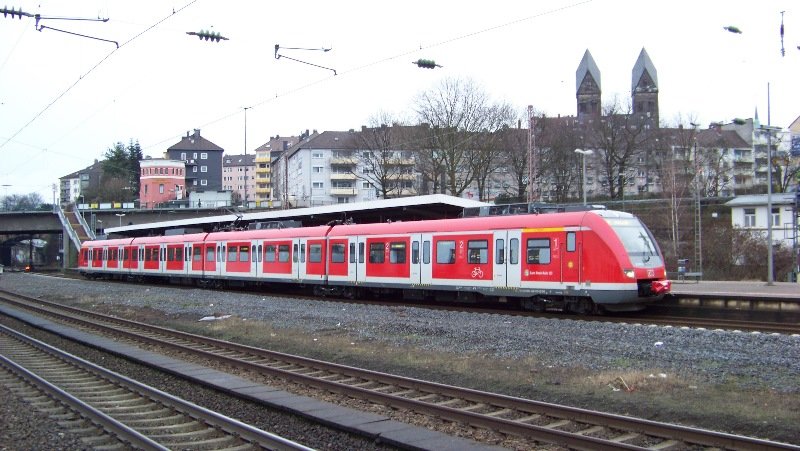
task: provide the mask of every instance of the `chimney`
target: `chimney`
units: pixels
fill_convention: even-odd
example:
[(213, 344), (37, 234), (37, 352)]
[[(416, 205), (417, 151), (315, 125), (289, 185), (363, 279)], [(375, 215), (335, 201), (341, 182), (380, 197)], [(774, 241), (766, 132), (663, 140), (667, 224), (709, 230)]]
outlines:
[(200, 129), (194, 129), (194, 133), (193, 134), (194, 138), (199, 138), (200, 136)]

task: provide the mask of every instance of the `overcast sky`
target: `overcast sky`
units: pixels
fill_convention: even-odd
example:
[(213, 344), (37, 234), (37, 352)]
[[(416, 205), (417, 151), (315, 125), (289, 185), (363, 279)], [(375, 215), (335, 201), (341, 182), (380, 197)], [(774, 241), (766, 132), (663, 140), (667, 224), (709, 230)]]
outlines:
[[(584, 53), (589, 48), (601, 72), (603, 101), (629, 102), (633, 64), (644, 46), (657, 69), (661, 120), (667, 125), (694, 120), (706, 128), (710, 122), (752, 117), (757, 107), (762, 124), (767, 122), (767, 84), (771, 87), (771, 124), (786, 127), (799, 115), (800, 9), (795, 1), (579, 0), (465, 2), (461, 0), (387, 2), (323, 1), (102, 0), (40, 1), (12, 0), (5, 5), (47, 17), (110, 18), (106, 23), (43, 19), (44, 30), (36, 31), (34, 18), (0, 18), (0, 186), (0, 195), (39, 192), (47, 202), (52, 202), (52, 186), (58, 178), (88, 166), (117, 141), (139, 140), (146, 156), (158, 157), (190, 130), (199, 128), (203, 137), (224, 148), (229, 155), (245, 152), (245, 106), (247, 110), (247, 153), (276, 135), (295, 135), (304, 130), (357, 130), (379, 111), (413, 119), (413, 99), (422, 91), (432, 89), (445, 77), (472, 79), (495, 100), (511, 103), (522, 113), (528, 104), (549, 116), (576, 114), (575, 72)], [(273, 56), (276, 43), (282, 47), (333, 48), (328, 52), (281, 49), (283, 55), (337, 70), (332, 71)], [(207, 43), (184, 32), (212, 28), (231, 40)], [(444, 67), (430, 70), (410, 64), (420, 58), (433, 59)], [(50, 27), (116, 41), (119, 45), (57, 32)], [(786, 56), (781, 58), (780, 21), (784, 10)], [(729, 24), (740, 28), (741, 35), (723, 30)]]

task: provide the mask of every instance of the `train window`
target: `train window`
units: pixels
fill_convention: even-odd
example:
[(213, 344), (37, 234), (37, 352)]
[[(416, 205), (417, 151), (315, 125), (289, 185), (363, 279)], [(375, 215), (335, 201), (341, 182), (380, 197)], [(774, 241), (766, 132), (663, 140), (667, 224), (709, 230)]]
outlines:
[(253, 261), (257, 261), (258, 259), (258, 255), (259, 255), (256, 251), (256, 246), (254, 245), (252, 245), (250, 249), (251, 253), (249, 254), (253, 256)]
[(449, 241), (438, 241), (436, 244), (436, 250), (437, 254), (436, 259), (436, 263), (441, 264), (451, 264), (455, 263), (455, 241), (447, 240)]
[(314, 263), (318, 263), (322, 262), (322, 244), (309, 244), (309, 262)]
[(237, 256), (236, 251), (237, 253), (237, 248), (236, 246), (232, 246), (228, 248), (227, 255), (227, 261), (232, 262), (236, 262), (237, 260)]
[(519, 260), (519, 238), (513, 238), (509, 240), (509, 263), (514, 265), (518, 264)]
[(574, 252), (576, 249), (576, 233), (574, 232), (567, 232), (566, 241), (566, 247), (568, 252)]
[(412, 244), (412, 264), (418, 264), (419, 262), (419, 242), (417, 241), (413, 241)]
[(407, 258), (406, 253), (407, 245), (403, 242), (391, 242), (390, 245), (390, 263), (406, 263)]
[(265, 261), (270, 263), (275, 262), (276, 256), (276, 246), (274, 245), (266, 245), (265, 248), (264, 259)]
[(505, 239), (496, 239), (496, 264), (505, 264)]
[(473, 264), (484, 264), (488, 263), (488, 240), (468, 240), (468, 263)]
[(226, 245), (222, 245), (222, 251), (220, 252), (218, 252), (218, 257), (222, 262), (226, 261)]
[(150, 260), (151, 262), (152, 255), (148, 249), (146, 253), (145, 251), (144, 258), (145, 256), (144, 260), (149, 262)]
[(192, 261), (197, 262), (201, 261), (202, 255), (202, 254), (200, 246), (194, 246), (193, 254), (192, 257)]
[(423, 264), (430, 264), (431, 260), (431, 246), (430, 241), (427, 240), (423, 242)]
[(350, 243), (349, 248), (350, 255), (349, 256), (350, 263), (356, 263), (356, 248), (355, 243)]
[(249, 262), (250, 260), (250, 246), (244, 245), (245, 246), (240, 246), (239, 251), (239, 261), (242, 262)]
[(550, 240), (545, 238), (546, 239), (527, 239), (527, 264), (550, 264)]
[(215, 250), (214, 246), (208, 246), (206, 249), (206, 261), (211, 262), (215, 261)]
[(257, 253), (254, 248), (253, 255), (257, 256), (256, 259), (259, 262), (261, 262), (263, 258), (262, 249), (262, 245), (258, 244)]
[(165, 248), (161, 248), (160, 257), (160, 261), (166, 261), (166, 250)]
[(127, 261), (130, 257), (129, 258), (130, 254), (129, 249), (124, 249), (123, 252), (123, 259)]
[(278, 248), (278, 261), (283, 263), (288, 262), (289, 262), (289, 257), (290, 253), (289, 249), (289, 245), (279, 245)]
[(301, 244), (300, 247), (300, 261), (301, 263), (305, 263), (306, 259), (306, 244)]
[(298, 246), (299, 245), (295, 244), (293, 246), (293, 262), (297, 262), (298, 260)]
[(363, 264), (365, 261), (365, 243), (362, 242), (358, 244), (359, 246), (359, 255), (358, 259), (359, 263)]
[(174, 259), (174, 250), (173, 248), (169, 248), (167, 251), (167, 261), (173, 261)]
[(220, 262), (221, 260), (220, 253), (221, 255), (221, 247), (222, 246), (218, 245), (216, 247), (216, 252), (215, 257), (217, 262)]
[(341, 263), (345, 262), (345, 245), (340, 243), (336, 244), (331, 244), (331, 263)]
[(369, 260), (370, 263), (384, 263), (385, 259), (385, 255), (384, 251), (385, 245), (383, 242), (374, 242), (370, 243), (370, 247)]

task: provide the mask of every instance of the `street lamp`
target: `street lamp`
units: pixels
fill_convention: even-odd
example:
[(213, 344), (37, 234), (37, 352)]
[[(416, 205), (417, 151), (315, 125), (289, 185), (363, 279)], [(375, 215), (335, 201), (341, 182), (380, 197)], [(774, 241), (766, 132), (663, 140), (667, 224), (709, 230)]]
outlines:
[(119, 219), (119, 227), (121, 227), (122, 216), (123, 217), (127, 215), (124, 213), (117, 213), (115, 214)]
[(586, 175), (586, 156), (594, 154), (592, 149), (585, 150), (579, 149), (575, 149), (574, 152), (582, 155), (582, 177), (583, 199), (583, 204), (586, 205), (587, 203), (587, 196)]
[(767, 140), (767, 202), (767, 230), (768, 266), (767, 285), (773, 285), (774, 281), (774, 277), (773, 273), (774, 269), (773, 244), (773, 224), (772, 201), (772, 154), (771, 135), (773, 131), (777, 132), (783, 129), (780, 127), (767, 125), (758, 127), (762, 132), (766, 132)]

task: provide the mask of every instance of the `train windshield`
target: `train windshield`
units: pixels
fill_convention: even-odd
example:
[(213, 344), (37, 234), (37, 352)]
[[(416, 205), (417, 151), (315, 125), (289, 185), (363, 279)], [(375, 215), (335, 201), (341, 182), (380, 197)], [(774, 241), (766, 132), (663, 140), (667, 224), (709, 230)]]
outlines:
[(650, 267), (655, 266), (660, 266), (663, 264), (662, 259), (653, 237), (647, 228), (637, 218), (615, 218), (606, 220), (616, 232), (623, 244), (629, 256), (634, 264)]

